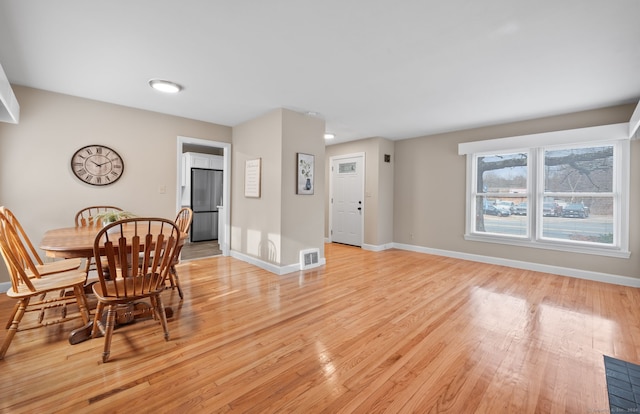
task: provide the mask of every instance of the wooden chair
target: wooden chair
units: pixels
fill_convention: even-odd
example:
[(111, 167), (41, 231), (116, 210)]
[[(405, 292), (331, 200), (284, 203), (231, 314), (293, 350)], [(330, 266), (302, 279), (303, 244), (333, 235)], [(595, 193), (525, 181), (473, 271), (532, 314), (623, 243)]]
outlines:
[(75, 226), (80, 227), (95, 226), (100, 227), (103, 225), (96, 218), (97, 215), (110, 211), (124, 211), (121, 208), (113, 206), (90, 206), (82, 209), (76, 213), (75, 220)]
[(20, 243), (24, 250), (25, 255), (21, 256), (22, 266), (28, 273), (35, 267), (40, 275), (40, 276), (72, 270), (79, 269), (82, 259), (73, 259), (61, 260), (44, 263), (22, 226), (12, 211), (4, 206), (0, 206), (0, 215), (4, 215), (9, 223), (11, 224), (18, 234)]
[[(94, 246), (94, 260), (103, 265), (97, 267), (98, 281), (91, 286), (98, 301), (91, 337), (96, 337), (99, 331), (105, 336), (103, 362), (108, 362), (115, 321), (117, 306), (143, 299), (149, 298), (155, 319), (159, 319), (164, 330), (165, 340), (170, 339), (164, 307), (160, 296), (176, 253), (184, 240), (179, 229), (173, 221), (160, 218), (129, 218), (112, 223), (100, 230), (96, 236)], [(102, 323), (102, 314), (106, 308), (107, 312), (105, 324)]]
[[(36, 324), (22, 330), (64, 322), (81, 317), (85, 325), (89, 322), (88, 307), (83, 287), (86, 275), (83, 271), (78, 269), (49, 274), (44, 278), (36, 266), (31, 267), (28, 273), (23, 264), (28, 261), (28, 253), (22, 245), (21, 237), (18, 231), (8, 219), (6, 214), (0, 214), (0, 252), (5, 262), (11, 278), (11, 287), (6, 293), (8, 297), (17, 299), (17, 303), (7, 325), (7, 334), (0, 349), (0, 359), (3, 359), (15, 335), (18, 331), (23, 318), (26, 312), (40, 312)], [(79, 311), (79, 315), (69, 316), (67, 306), (73, 303), (77, 304)], [(51, 312), (59, 307), (59, 315), (50, 320), (44, 320), (45, 312)], [(73, 295), (64, 294), (69, 289), (73, 290)]]
[[(77, 212), (75, 216), (75, 227), (102, 227), (103, 224), (96, 218), (99, 214), (111, 211), (123, 211), (122, 208), (114, 206), (89, 206), (91, 207), (86, 207)], [(92, 258), (87, 258), (85, 266), (85, 269), (87, 273), (92, 270), (96, 270), (91, 268), (92, 262)]]
[[(188, 233), (193, 217), (193, 210), (187, 207), (182, 207), (179, 211), (176, 217), (175, 222), (181, 232), (184, 234)], [(180, 299), (183, 299), (183, 292), (181, 288), (178, 275), (175, 267), (179, 262), (181, 252), (183, 244), (181, 244), (170, 267), (169, 278), (171, 288), (177, 288)]]
[[(17, 235), (16, 244), (16, 248), (19, 248), (21, 253), (17, 258), (20, 262), (21, 267), (30, 278), (36, 277), (34, 271), (40, 276), (46, 276), (52, 274), (70, 271), (79, 269), (83, 259), (74, 259), (53, 261), (44, 263), (25, 231), (13, 212), (4, 206), (0, 206), (0, 215), (4, 216), (6, 220), (5, 222), (10, 224)], [(19, 307), (19, 303), (16, 303), (5, 329), (9, 329), (13, 319)], [(66, 293), (62, 290), (61, 294)]]

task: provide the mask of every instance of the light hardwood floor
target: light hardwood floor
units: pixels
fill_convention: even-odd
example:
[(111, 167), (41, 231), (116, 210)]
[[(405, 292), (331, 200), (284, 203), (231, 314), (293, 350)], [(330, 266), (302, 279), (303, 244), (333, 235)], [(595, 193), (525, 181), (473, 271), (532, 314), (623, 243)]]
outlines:
[[(165, 291), (164, 300), (176, 313), (169, 321), (171, 340), (165, 343), (160, 326), (150, 319), (115, 329), (110, 362), (101, 363), (102, 338), (71, 345), (67, 341), (68, 332), (78, 325), (70, 324), (18, 333), (0, 366), (0, 412), (185, 412), (402, 413), (519, 413), (550, 412), (583, 413), (608, 412), (603, 354), (635, 362), (639, 362), (640, 326), (640, 295), (637, 289), (397, 250), (374, 253), (342, 245), (326, 245), (327, 266), (280, 277), (235, 259), (220, 256), (181, 264), (178, 269), (186, 298), (181, 304), (176, 291)], [(0, 311), (4, 322), (12, 304), (4, 295), (0, 300)]]

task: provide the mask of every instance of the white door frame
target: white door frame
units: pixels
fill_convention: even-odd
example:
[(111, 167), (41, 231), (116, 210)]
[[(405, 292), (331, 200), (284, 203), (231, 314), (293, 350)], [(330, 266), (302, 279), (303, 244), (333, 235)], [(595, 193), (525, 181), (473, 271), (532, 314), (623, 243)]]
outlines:
[(189, 144), (214, 148), (223, 148), (223, 195), (224, 205), (222, 211), (224, 227), (221, 238), (218, 234), (218, 237), (221, 251), (223, 256), (229, 256), (230, 246), (230, 211), (231, 207), (230, 188), (231, 162), (231, 143), (214, 141), (188, 137), (177, 136), (177, 175), (176, 196), (176, 212), (182, 207), (181, 198), (181, 186), (184, 171), (183, 166), (183, 144)]
[(364, 189), (366, 178), (366, 159), (365, 152), (360, 152), (356, 153), (346, 154), (330, 157), (330, 163), (329, 167), (330, 177), (329, 206), (329, 228), (328, 241), (332, 243), (333, 215), (333, 208), (332, 204), (334, 188), (334, 183), (333, 172), (331, 169), (335, 160), (357, 157), (362, 157), (362, 173), (361, 198), (363, 201), (363, 214), (361, 214), (361, 237), (362, 243), (361, 247), (365, 244), (364, 237), (364, 218), (367, 211), (365, 204), (365, 193)]

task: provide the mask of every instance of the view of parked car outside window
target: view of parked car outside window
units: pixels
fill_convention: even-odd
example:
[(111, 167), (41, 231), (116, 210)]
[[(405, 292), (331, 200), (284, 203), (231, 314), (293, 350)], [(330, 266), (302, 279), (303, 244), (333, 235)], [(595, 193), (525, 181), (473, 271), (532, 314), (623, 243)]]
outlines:
[[(613, 180), (613, 146), (599, 146), (544, 150), (544, 191), (542, 203), (535, 203), (541, 211), (541, 238), (608, 244), (613, 243), (614, 211)], [(497, 234), (520, 236), (531, 234), (526, 216), (535, 212), (529, 210), (527, 194), (532, 193), (527, 188), (528, 166), (528, 157), (526, 153), (515, 153), (478, 157), (476, 164), (479, 188), (478, 200), (482, 200), (482, 213), (486, 218), (476, 215), (476, 231)]]

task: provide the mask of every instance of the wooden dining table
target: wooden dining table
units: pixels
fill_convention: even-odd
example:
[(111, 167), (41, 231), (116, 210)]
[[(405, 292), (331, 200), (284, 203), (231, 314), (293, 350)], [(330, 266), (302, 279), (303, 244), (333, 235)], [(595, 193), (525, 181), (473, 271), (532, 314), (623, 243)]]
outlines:
[[(69, 227), (52, 229), (45, 232), (39, 246), (45, 253), (47, 257), (58, 258), (89, 258), (94, 256), (94, 243), (97, 234), (101, 228), (93, 226), (87, 226), (83, 227)], [(123, 227), (125, 236), (129, 237), (135, 233), (134, 226), (125, 224)], [(165, 226), (167, 234), (171, 231), (171, 226)], [(181, 237), (185, 240), (188, 235), (184, 232)]]
[[(73, 258), (84, 258), (88, 260), (94, 256), (94, 245), (96, 237), (101, 228), (93, 226), (87, 226), (83, 227), (69, 227), (52, 229), (45, 232), (39, 246), (45, 253), (47, 257), (68, 259)], [(81, 342), (90, 338), (90, 334), (93, 321), (90, 323), (73, 331), (70, 336), (69, 341), (72, 345)], [(124, 235), (128, 238), (135, 234), (135, 226), (124, 224), (123, 229)], [(151, 316), (150, 307), (138, 312), (136, 319), (143, 318), (147, 318)], [(173, 315), (173, 310), (169, 307), (165, 307), (165, 312), (168, 318)], [(172, 226), (164, 226), (162, 230), (168, 233), (172, 230)], [(187, 239), (188, 235), (184, 232), (181, 236), (183, 240)], [(90, 292), (90, 287), (87, 285), (86, 293)], [(125, 313), (130, 311), (128, 309), (124, 309)]]

